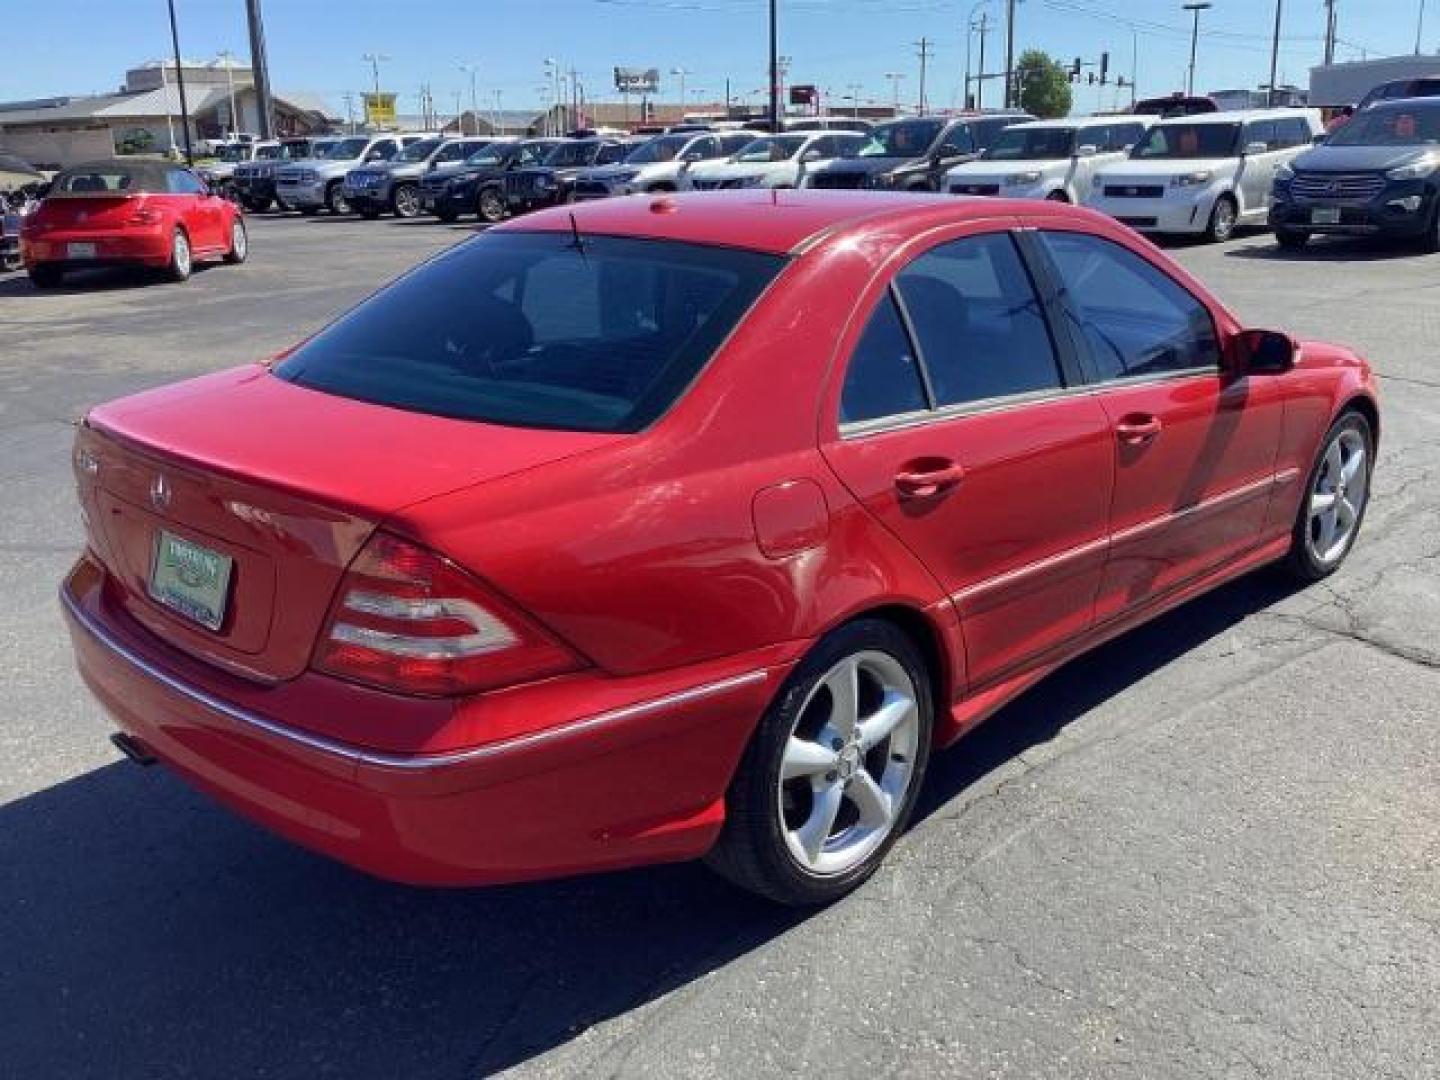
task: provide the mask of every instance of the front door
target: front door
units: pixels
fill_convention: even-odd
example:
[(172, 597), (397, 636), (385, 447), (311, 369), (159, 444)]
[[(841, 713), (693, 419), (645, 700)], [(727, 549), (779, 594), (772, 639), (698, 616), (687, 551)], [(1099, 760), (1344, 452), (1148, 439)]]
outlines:
[(1097, 601), (1096, 620), (1104, 621), (1218, 567), (1258, 543), (1270, 500), (1283, 413), (1277, 381), (1263, 378), (1235, 379), (1222, 370), (1220, 332), (1213, 312), (1181, 284), (1130, 248), (1091, 234), (1047, 229), (1040, 233), (1040, 247), (1048, 253), (1064, 307), (1084, 350), (1112, 435), (1116, 480), (1111, 524), (1111, 553)]
[(871, 306), (868, 322), (850, 352), (840, 396), (837, 432), (822, 445), (826, 458), (854, 496), (923, 562), (957, 606), (964, 627), (970, 690), (982, 687), (1088, 628), (1104, 562), (1114, 466), (1109, 422), (1098, 400), (1076, 389), (1070, 354), (1058, 348), (1016, 242), (1007, 229), (988, 223), (925, 251), (902, 268)]

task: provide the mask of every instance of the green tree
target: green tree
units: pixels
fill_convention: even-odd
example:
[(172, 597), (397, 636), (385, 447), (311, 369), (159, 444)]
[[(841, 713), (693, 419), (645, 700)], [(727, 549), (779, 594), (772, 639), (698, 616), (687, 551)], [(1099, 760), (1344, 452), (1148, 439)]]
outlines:
[(1020, 85), (1019, 106), (1040, 119), (1060, 118), (1068, 115), (1072, 105), (1073, 97), (1066, 67), (1041, 50), (1026, 50), (1016, 61), (1016, 76)]

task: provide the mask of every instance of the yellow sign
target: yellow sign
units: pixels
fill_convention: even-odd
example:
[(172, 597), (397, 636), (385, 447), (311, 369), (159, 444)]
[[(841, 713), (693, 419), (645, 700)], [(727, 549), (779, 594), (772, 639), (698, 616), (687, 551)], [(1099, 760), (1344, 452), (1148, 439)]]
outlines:
[(366, 123), (373, 127), (393, 127), (396, 122), (396, 93), (367, 93), (363, 95)]

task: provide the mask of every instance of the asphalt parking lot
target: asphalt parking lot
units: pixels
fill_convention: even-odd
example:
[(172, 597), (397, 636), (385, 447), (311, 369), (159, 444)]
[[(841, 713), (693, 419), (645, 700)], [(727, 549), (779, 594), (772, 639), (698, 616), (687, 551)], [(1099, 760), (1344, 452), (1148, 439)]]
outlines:
[(105, 739), (111, 729), (74, 674), (54, 594), (82, 539), (69, 476), (70, 424), (92, 402), (268, 354), (308, 333), (397, 273), (471, 232), (434, 223), (258, 217), (247, 265), (206, 267), (182, 287), (112, 273), (51, 293), (36, 293), (22, 275), (0, 276), (0, 641), (4, 647), (0, 755), (0, 1074), (21, 1077), (471, 1077), (509, 1069), (526, 1076), (1401, 1077), (1440, 1075), (1440, 315), (1440, 257), (1342, 241), (1283, 256), (1266, 235), (1172, 251), (1253, 324), (1342, 341), (1366, 352), (1383, 377), (1385, 420), (1373, 502), (1358, 549), (1339, 576), (1303, 592), (1263, 574), (1240, 581), (1068, 666), (934, 762), (920, 818), (870, 885), (834, 908), (807, 915), (776, 910), (732, 890), (698, 867), (677, 866), (544, 885), (433, 893), (379, 883), (291, 847), (215, 807), (163, 771), (124, 764)]

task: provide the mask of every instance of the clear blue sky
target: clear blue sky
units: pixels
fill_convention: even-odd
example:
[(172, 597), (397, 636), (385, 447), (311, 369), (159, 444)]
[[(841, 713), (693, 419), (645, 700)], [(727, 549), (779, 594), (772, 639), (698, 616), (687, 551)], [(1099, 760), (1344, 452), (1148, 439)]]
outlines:
[[(590, 98), (610, 98), (613, 65), (658, 66), (666, 75), (661, 98), (678, 100), (678, 81), (668, 70), (684, 67), (689, 100), (699, 88), (710, 101), (722, 96), (727, 75), (737, 99), (764, 87), (766, 3), (760, 0), (264, 0), (273, 85), (322, 93), (338, 107), (344, 91), (368, 89), (371, 75), (361, 53), (389, 53), (381, 72), (384, 89), (399, 91), (401, 112), (418, 112), (415, 95), (421, 83), (430, 83), (439, 110), (448, 111), (469, 79), (456, 68), (462, 62), (478, 63), (482, 107), (491, 107), (498, 89), (507, 108), (539, 104), (546, 56), (578, 70)], [(903, 72), (902, 95), (913, 102), (920, 72), (914, 43), (924, 36), (935, 42), (928, 93), (931, 103), (957, 103), (965, 53), (963, 23), (977, 0), (781, 0), (781, 52), (792, 57), (791, 82), (814, 82), (839, 97), (859, 82), (861, 100), (889, 101), (888, 72)], [(115, 89), (127, 67), (169, 52), (165, 0), (11, 0), (12, 15), (0, 36), (0, 101)], [(1159, 93), (1182, 87), (1188, 58), (1189, 22), (1178, 0), (1022, 0), (1017, 15), (1017, 48), (1038, 47), (1066, 60), (1112, 54), (1112, 71), (1128, 74), (1137, 30), (1140, 93)], [(1253, 86), (1267, 79), (1273, 0), (1214, 0), (1214, 9), (1203, 14), (1197, 89)], [(1413, 51), (1419, 0), (1339, 0), (1341, 59)], [(177, 0), (184, 56), (209, 59), (222, 49), (249, 56), (243, 0)], [(1304, 85), (1311, 65), (1320, 60), (1324, 22), (1322, 0), (1286, 0), (1280, 69), (1284, 80)], [(1004, 0), (980, 0), (998, 29), (989, 39), (989, 56), (1002, 56)], [(1440, 47), (1440, 3), (1432, 3), (1424, 48)], [(1080, 89), (1075, 110), (1088, 112), (1098, 104), (1096, 91)]]

